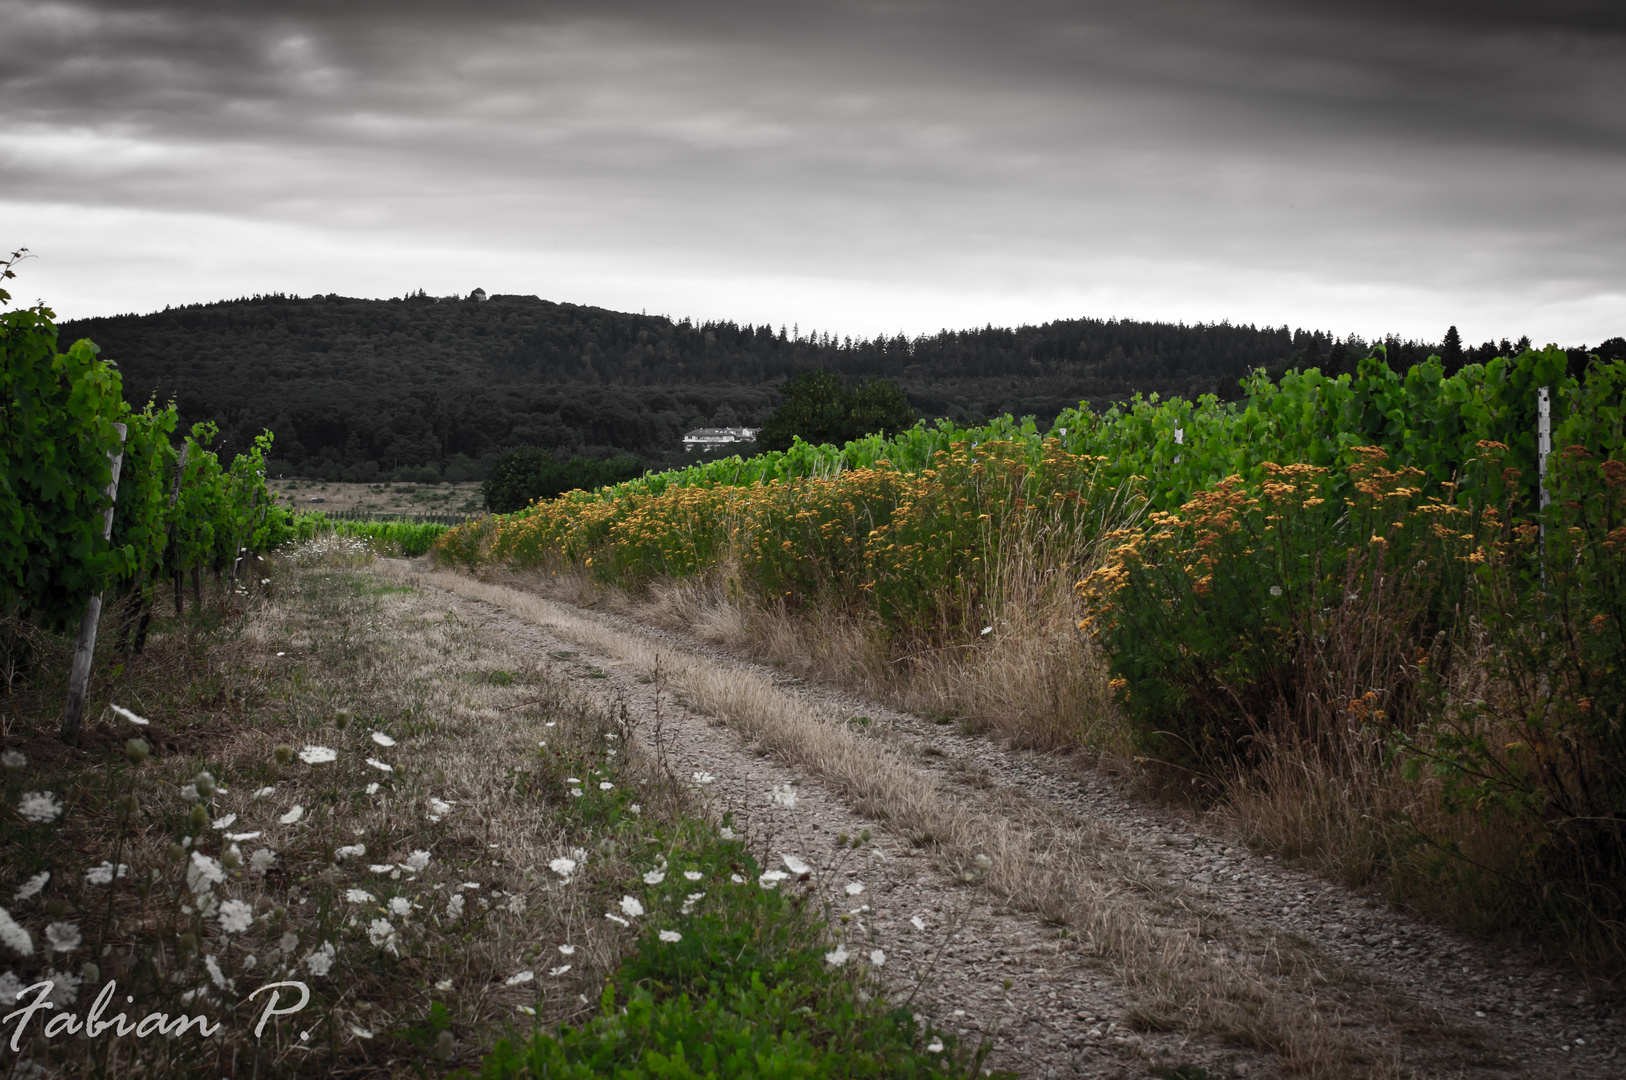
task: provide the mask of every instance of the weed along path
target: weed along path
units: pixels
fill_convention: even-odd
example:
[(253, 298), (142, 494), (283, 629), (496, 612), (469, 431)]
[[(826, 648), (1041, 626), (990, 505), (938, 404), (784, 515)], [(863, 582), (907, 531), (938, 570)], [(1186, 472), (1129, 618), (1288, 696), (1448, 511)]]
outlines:
[(1614, 1077), (1626, 1072), (1620, 1025), (1576, 978), (1416, 920), (1349, 890), (1265, 859), (1174, 814), (1128, 801), (1103, 776), (1064, 757), (1009, 751), (978, 737), (777, 673), (668, 632), (423, 565), (388, 560), (377, 571), (442, 593), (459, 618), (481, 622), (569, 674), (624, 718), (648, 749), (783, 871), (844, 878), (843, 947), (882, 964), (893, 998), (973, 1042), (986, 1035), (994, 1047), (988, 1063), (1027, 1076), (1153, 1076)]

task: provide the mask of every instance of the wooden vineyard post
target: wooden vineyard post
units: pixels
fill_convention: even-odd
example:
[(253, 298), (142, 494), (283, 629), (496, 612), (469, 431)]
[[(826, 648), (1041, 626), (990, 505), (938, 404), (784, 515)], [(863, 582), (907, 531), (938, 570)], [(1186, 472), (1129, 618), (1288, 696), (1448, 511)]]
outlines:
[[(69, 691), (60, 732), (62, 740), (70, 744), (76, 744), (85, 701), (103, 597), (100, 591), (89, 599), (82, 619), (70, 675)], [(104, 492), (109, 504), (104, 514), (104, 541), (110, 540), (123, 457), (123, 446), (127, 433), (126, 424), (113, 424), (120, 438), (120, 449), (112, 458), (110, 482)]]
[(1538, 492), (1539, 508), (1542, 512), (1540, 524), (1540, 541), (1543, 558), (1541, 565), (1541, 578), (1543, 589), (1546, 585), (1545, 545), (1547, 525), (1544, 512), (1551, 501), (1546, 484), (1549, 458), (1551, 450), (1550, 387), (1543, 386), (1538, 389), (1538, 425), (1537, 430)]

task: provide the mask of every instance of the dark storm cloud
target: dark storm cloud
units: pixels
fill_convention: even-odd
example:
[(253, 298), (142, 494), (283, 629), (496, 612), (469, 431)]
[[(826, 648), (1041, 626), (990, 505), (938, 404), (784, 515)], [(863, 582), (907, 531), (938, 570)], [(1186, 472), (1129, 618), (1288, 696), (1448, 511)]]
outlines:
[(1362, 317), (1495, 294), (1588, 303), (1588, 327), (1619, 307), (1626, 231), (1619, 194), (1626, 172), (1626, 15), (1618, 4), (1248, 3), (488, 3), (24, 4), (0, 2), (0, 200), (241, 220), (515, 253), (546, 250), (749, 288), (750, 276), (868, 282), (906, 298), (924, 291), (1033, 298), (1035, 303), (1116, 302), (1118, 314), (1298, 318), (1280, 302), (1224, 311), (1242, 295), (1318, 296), (1301, 320), (1328, 322), (1341, 295)]

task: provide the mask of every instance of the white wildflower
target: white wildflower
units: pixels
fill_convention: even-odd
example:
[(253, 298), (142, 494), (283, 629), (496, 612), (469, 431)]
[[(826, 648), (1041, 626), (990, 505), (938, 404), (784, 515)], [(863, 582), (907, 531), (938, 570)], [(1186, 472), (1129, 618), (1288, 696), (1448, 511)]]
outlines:
[(758, 882), (759, 886), (766, 890), (772, 890), (781, 882), (787, 879), (790, 875), (782, 871), (774, 870), (769, 870), (760, 875)]
[(839, 967), (844, 965), (849, 958), (849, 954), (843, 946), (838, 944), (834, 950), (824, 955), (825, 962), (834, 967)]
[(601, 781), (598, 788), (602, 791), (609, 791), (614, 788), (614, 784), (608, 781)]
[(357, 1038), (371, 1040), (374, 1036), (373, 1032), (357, 1025), (352, 1024), (349, 1029)]
[(736, 884), (742, 884), (746, 881), (744, 877), (736, 873), (730, 875), (731, 881)]
[(871, 951), (869, 955), (870, 962), (876, 967), (881, 967), (885, 965), (887, 957), (884, 950), (878, 948)]
[(346, 897), (347, 901), (354, 903), (371, 903), (375, 901), (374, 895), (360, 888), (352, 888), (347, 890)]
[(644, 883), (651, 886), (660, 884), (665, 879), (665, 875), (662, 871), (656, 870), (647, 871), (643, 876)]
[(382, 732), (374, 731), (371, 735), (372, 741), (378, 745), (387, 748), (397, 745), (396, 740)]
[(51, 871), (41, 871), (27, 880), (14, 894), (14, 900), (20, 902), (30, 899), (39, 893), (51, 878)]
[(438, 980), (435, 984), (435, 990), (445, 992), (453, 989), (453, 981), (449, 978)]
[(811, 867), (795, 856), (791, 855), (782, 855), (782, 863), (790, 873), (799, 878), (804, 878), (811, 875), (812, 871)]
[(865, 891), (865, 886), (863, 883), (854, 881), (847, 884), (844, 889), (847, 896), (857, 896), (861, 894)]
[(622, 898), (619, 906), (624, 914), (629, 917), (641, 917), (645, 912), (643, 906), (637, 898), (627, 895)]
[(385, 948), (395, 954), (398, 938), (395, 929), (389, 921), (381, 918), (376, 918), (371, 921), (368, 930), (368, 939), (375, 946)]
[(7, 971), (0, 975), (0, 1007), (9, 1008), (15, 1004), (20, 994), (25, 987), (21, 979), (12, 971)]
[(702, 872), (693, 870), (688, 870), (683, 873), (684, 878), (689, 881), (693, 882), (701, 880), (704, 876)]
[(393, 766), (371, 757), (365, 759), (365, 763), (369, 766), (385, 773), (392, 773), (394, 770)]
[(279, 817), (280, 824), (289, 825), (297, 822), (304, 816), (304, 808), (300, 805), (296, 804), (287, 812)]
[(396, 870), (395, 866), (391, 864), (369, 864), (369, 870), (374, 873), (381, 874), (386, 874)]
[(190, 804), (199, 802), (200, 796), (195, 783), (188, 783), (181, 786), (180, 793), (184, 801)]
[(49, 994), (49, 1000), (61, 1006), (70, 1006), (76, 1001), (78, 992), (83, 980), (79, 975), (67, 972), (52, 970), (40, 977), (39, 981), (50, 981), (54, 985)]
[(680, 909), (680, 913), (687, 915), (691, 913), (698, 901), (705, 896), (705, 892), (689, 893)]
[(431, 860), (430, 852), (423, 850), (414, 850), (409, 856), (404, 865), (409, 869), (415, 872), (424, 870)]
[(472, 890), (479, 890), (482, 885), (478, 882), (465, 882), (457, 886), (461, 889)]
[(257, 800), (269, 797), (275, 793), (275, 786), (265, 786), (255, 791), (252, 796), (252, 800)]
[(549, 868), (562, 877), (566, 883), (570, 881), (578, 865), (575, 859), (560, 857), (550, 861)]
[(632, 803), (627, 808), (629, 813), (635, 816), (641, 815), (641, 804), (637, 803)]
[(388, 907), (391, 913), (398, 917), (405, 917), (410, 914), (412, 907), (411, 902), (405, 897), (397, 896), (390, 899)]
[(924, 921), (920, 916), (917, 915), (912, 917), (910, 921), (917, 931), (924, 931), (926, 925)]
[(109, 708), (118, 716), (130, 722), (139, 726), (147, 726), (151, 722), (130, 710), (114, 704), (110, 704)]
[(229, 980), (224, 976), (217, 959), (213, 954), (208, 954), (203, 957), (205, 966), (214, 985), (220, 989), (229, 989), (235, 980)]
[(572, 797), (580, 798), (584, 796), (584, 790), (580, 787), (572, 787), (569, 792)]
[(512, 986), (530, 982), (535, 978), (533, 970), (523, 970), (511, 976), (505, 980), (505, 985)]
[(549, 973), (550, 977), (557, 977), (563, 975), (572, 969), (572, 965), (566, 964), (549, 969)]
[(327, 747), (312, 745), (307, 745), (299, 753), (300, 760), (307, 764), (313, 764), (331, 763), (337, 759), (337, 751)]
[(454, 805), (436, 797), (431, 797), (429, 804), (431, 810), (435, 815), (444, 816), (451, 813)]
[(375, 781), (368, 784), (364, 792), (369, 796), (376, 795), (380, 788), (380, 784)]
[(229, 900), (221, 904), (218, 915), (222, 931), (228, 934), (238, 934), (246, 932), (252, 925), (253, 915), (251, 906), (242, 900)]
[[(111, 883), (115, 876), (115, 867), (111, 862), (104, 860), (100, 865), (87, 869), (85, 879), (88, 884), (103, 885)], [(119, 863), (116, 869), (116, 876), (122, 878), (128, 874), (129, 868), (127, 864)]]
[(770, 797), (773, 803), (788, 809), (793, 809), (797, 801), (797, 793), (791, 785), (777, 785), (772, 789)]
[(719, 831), (720, 838), (724, 840), (734, 840), (736, 834), (732, 828), (727, 826), (722, 826)]
[(615, 922), (624, 927), (630, 927), (630, 922), (624, 918), (611, 912), (606, 912), (605, 918)]
[(0, 765), (9, 771), (20, 771), (26, 767), (28, 759), (24, 754), (15, 750), (6, 750), (0, 757)]
[(289, 931), (284, 933), (279, 939), (278, 946), (281, 951), (286, 954), (290, 954), (298, 947), (299, 941), (299, 937), (297, 933)]
[(213, 885), (225, 881), (225, 871), (217, 860), (194, 849), (187, 870), (187, 882), (193, 893), (200, 896), (209, 892)]
[(715, 777), (708, 772), (702, 771), (696, 771), (693, 774), (694, 783), (701, 785), (708, 785), (714, 783)]
[(931, 1042), (925, 1048), (927, 1052), (935, 1054), (943, 1051), (944, 1045), (940, 1037), (934, 1036)]
[(364, 844), (357, 844), (338, 847), (334, 852), (334, 858), (335, 862), (341, 862), (348, 858), (357, 858), (365, 856), (366, 848)]
[(1274, 597), (1281, 597), (1283, 590), (1279, 585), (1272, 585), (1269, 590), (1270, 595)]
[(519, 915), (523, 914), (527, 907), (527, 900), (523, 895), (515, 894), (510, 897), (506, 907), (510, 914)]
[(222, 831), (228, 828), (236, 822), (238, 818), (237, 814), (233, 813), (217, 819), (212, 823), (211, 828)]
[(21, 815), (29, 821), (37, 823), (47, 823), (55, 820), (62, 814), (63, 808), (61, 801), (50, 791), (24, 793), (21, 797), (18, 808)]
[(318, 977), (324, 977), (330, 972), (335, 961), (336, 953), (334, 945), (330, 942), (325, 942), (305, 957), (305, 966), (312, 975)]
[(679, 932), (670, 930), (661, 930), (658, 936), (661, 941), (667, 943), (675, 943), (681, 941), (683, 935)]
[(567, 956), (573, 955), (576, 950), (576, 946), (572, 944), (560, 944), (557, 948), (560, 953)]
[(449, 918), (453, 920), (460, 918), (464, 909), (465, 897), (460, 893), (452, 896), (448, 901), (446, 910)]
[(258, 874), (263, 875), (276, 863), (277, 855), (269, 849), (257, 849), (250, 858), (251, 869)]
[(259, 831), (242, 833), (227, 833), (225, 839), (235, 843), (257, 839), (263, 834)]
[(82, 943), (82, 935), (77, 925), (69, 922), (52, 922), (45, 928), (45, 936), (50, 945), (50, 951), (67, 953), (76, 950)]

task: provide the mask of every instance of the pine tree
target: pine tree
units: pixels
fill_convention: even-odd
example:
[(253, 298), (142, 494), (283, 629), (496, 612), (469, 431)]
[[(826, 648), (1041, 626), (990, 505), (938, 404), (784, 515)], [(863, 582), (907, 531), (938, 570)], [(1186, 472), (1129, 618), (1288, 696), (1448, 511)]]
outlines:
[(1460, 336), (1456, 325), (1451, 325), (1448, 330), (1441, 347), (1440, 355), (1446, 374), (1455, 374), (1465, 365), (1465, 358)]

